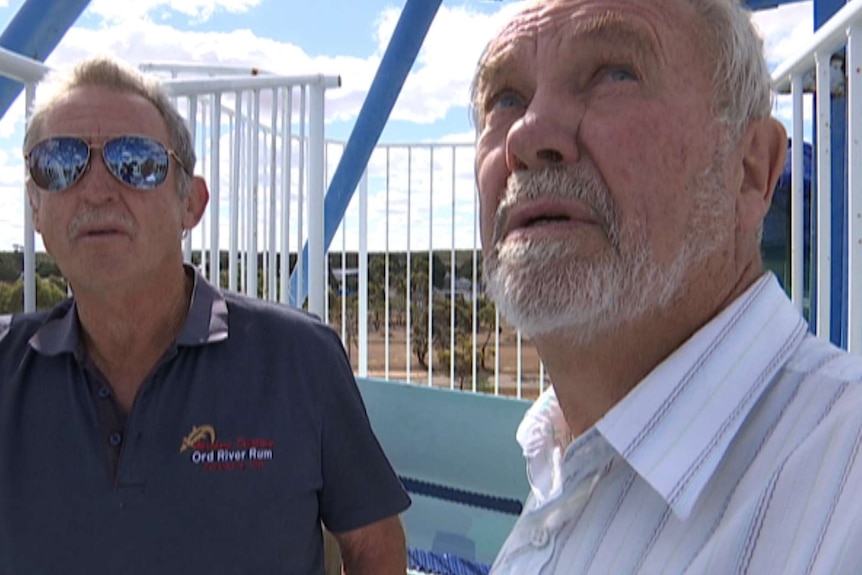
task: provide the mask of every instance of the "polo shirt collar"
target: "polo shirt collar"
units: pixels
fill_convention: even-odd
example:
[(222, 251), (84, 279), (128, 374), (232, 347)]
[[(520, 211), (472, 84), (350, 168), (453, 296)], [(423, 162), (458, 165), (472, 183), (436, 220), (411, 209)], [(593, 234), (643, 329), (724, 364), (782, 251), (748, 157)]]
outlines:
[(196, 270), (187, 264), (186, 269), (192, 269), (194, 274), (194, 284), (189, 311), (186, 321), (177, 339), (177, 344), (183, 346), (195, 346), (225, 340), (228, 336), (228, 311), (225, 299), (221, 291), (211, 284)]
[(598, 431), (642, 478), (665, 500), (679, 519), (684, 520), (690, 515), (698, 499), (748, 415), (808, 331), (805, 321), (787, 298), (774, 275), (770, 273), (761, 277), (746, 292), (701, 329), (656, 368), (596, 424)]
[[(185, 264), (186, 273), (192, 273), (194, 282), (189, 313), (177, 339), (177, 346), (197, 346), (224, 340), (228, 337), (228, 310), (223, 294), (206, 280), (194, 267)], [(36, 351), (44, 355), (53, 356), (65, 353), (76, 353), (80, 339), (80, 326), (75, 302), (73, 298), (57, 306), (51, 313), (46, 321), (30, 339), (29, 344)]]

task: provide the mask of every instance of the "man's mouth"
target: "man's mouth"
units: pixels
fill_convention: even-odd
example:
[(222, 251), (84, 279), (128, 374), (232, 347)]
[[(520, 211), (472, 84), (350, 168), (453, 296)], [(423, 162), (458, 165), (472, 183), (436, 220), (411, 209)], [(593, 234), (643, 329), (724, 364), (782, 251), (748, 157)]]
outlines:
[(564, 225), (575, 224), (598, 225), (597, 221), (591, 210), (579, 202), (538, 202), (513, 208), (503, 222), (503, 233), (499, 236), (502, 239), (516, 232), (560, 224)]

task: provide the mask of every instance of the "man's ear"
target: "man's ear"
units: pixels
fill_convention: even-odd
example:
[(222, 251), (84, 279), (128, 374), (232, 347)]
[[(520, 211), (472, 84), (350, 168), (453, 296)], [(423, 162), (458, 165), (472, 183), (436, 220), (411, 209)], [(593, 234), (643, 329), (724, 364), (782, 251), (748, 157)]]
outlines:
[(766, 118), (752, 122), (741, 138), (743, 177), (737, 203), (739, 224), (743, 229), (754, 231), (760, 227), (770, 206), (777, 182), (784, 168), (787, 146), (786, 131), (780, 122), (772, 118)]
[(189, 194), (186, 200), (185, 211), (183, 215), (183, 228), (189, 230), (195, 227), (202, 217), (209, 200), (209, 193), (207, 185), (204, 179), (199, 176), (194, 176), (191, 182)]

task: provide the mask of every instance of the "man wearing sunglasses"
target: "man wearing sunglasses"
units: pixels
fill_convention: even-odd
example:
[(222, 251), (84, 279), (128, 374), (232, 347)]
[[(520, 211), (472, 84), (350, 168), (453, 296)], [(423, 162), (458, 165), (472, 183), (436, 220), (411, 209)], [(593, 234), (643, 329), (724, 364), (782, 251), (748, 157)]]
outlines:
[(323, 573), (321, 522), (336, 535), (347, 573), (404, 574), (405, 542), (398, 515), (410, 502), (372, 433), (341, 342), (327, 326), (295, 310), (218, 291), (182, 262), (181, 237), (199, 221), (208, 202), (207, 184), (193, 173), (195, 159), (191, 134), (157, 83), (108, 58), (81, 62), (68, 77), (54, 79), (35, 109), (25, 137), (26, 184), (35, 226), (70, 284), (74, 296), (51, 311), (0, 318), (0, 573)]

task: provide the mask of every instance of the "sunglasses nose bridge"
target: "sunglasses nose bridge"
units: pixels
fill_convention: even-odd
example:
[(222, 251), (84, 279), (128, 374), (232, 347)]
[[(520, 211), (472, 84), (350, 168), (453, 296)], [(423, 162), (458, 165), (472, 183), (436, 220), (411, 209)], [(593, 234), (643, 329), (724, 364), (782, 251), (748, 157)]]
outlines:
[[(77, 183), (82, 193), (92, 202), (99, 203), (106, 201), (117, 195), (116, 184), (117, 178), (112, 172), (105, 158), (102, 146), (90, 146), (87, 163)], [(100, 164), (96, 168), (94, 164)]]

